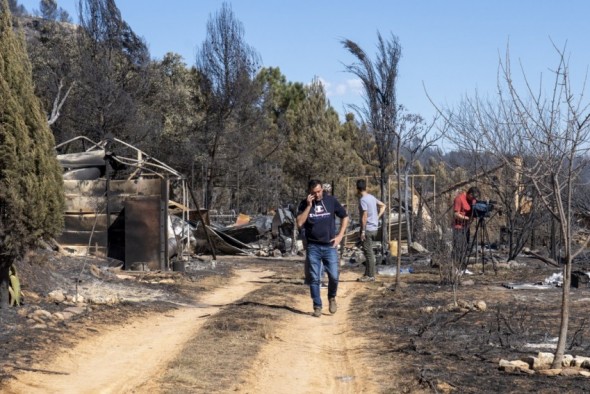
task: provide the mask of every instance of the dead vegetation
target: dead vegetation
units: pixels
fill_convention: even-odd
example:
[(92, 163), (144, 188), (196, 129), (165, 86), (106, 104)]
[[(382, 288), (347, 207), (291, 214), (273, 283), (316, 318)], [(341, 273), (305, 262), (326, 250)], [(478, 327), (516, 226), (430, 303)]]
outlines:
[[(588, 379), (581, 376), (556, 379), (536, 374), (532, 375), (520, 371), (509, 373), (499, 370), (500, 359), (520, 359), (527, 356), (536, 356), (539, 351), (553, 352), (559, 323), (560, 289), (540, 290), (510, 290), (500, 285), (507, 281), (541, 279), (553, 271), (534, 261), (529, 261), (525, 267), (517, 270), (500, 270), (498, 275), (473, 275), (474, 285), (459, 288), (459, 308), (448, 307), (453, 297), (451, 286), (441, 286), (436, 273), (427, 268), (405, 277), (403, 291), (398, 294), (389, 288), (372, 285), (365, 298), (356, 298), (352, 307), (358, 311), (353, 322), (358, 334), (368, 334), (372, 340), (376, 372), (383, 383), (383, 392), (401, 393), (428, 392), (492, 393), (531, 392), (553, 393), (560, 392), (582, 392), (588, 389)], [(590, 292), (586, 288), (573, 290), (572, 333), (567, 353), (590, 355), (589, 331), (585, 311), (588, 306)], [(487, 306), (485, 311), (467, 307), (477, 300), (484, 300)], [(544, 344), (553, 348), (535, 347)]]

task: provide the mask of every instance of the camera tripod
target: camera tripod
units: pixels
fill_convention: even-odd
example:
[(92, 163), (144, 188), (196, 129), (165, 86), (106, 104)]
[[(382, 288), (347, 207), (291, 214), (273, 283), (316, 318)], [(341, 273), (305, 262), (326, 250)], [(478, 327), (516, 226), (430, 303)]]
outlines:
[[(469, 258), (473, 253), (473, 248), (475, 247), (475, 262), (476, 264), (480, 256), (479, 250), (476, 246), (479, 244), (481, 247), (481, 255), (482, 271), (485, 275), (485, 264), (486, 260), (485, 251), (485, 244), (489, 245), (489, 234), (487, 228), (486, 221), (494, 217), (496, 212), (488, 217), (487, 218), (485, 214), (477, 218), (476, 228), (472, 239), (464, 262), (465, 266), (464, 269), (466, 269)], [(489, 258), (492, 262), (492, 266), (495, 273), (497, 270), (495, 259), (492, 258), (490, 249), (489, 254)]]

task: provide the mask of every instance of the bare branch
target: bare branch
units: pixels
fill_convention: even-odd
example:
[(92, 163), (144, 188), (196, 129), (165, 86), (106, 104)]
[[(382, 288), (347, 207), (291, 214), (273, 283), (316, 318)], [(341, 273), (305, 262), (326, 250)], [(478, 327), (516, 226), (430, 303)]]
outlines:
[(61, 109), (63, 106), (72, 89), (75, 85), (75, 81), (71, 84), (63, 96), (64, 97), (60, 97), (64, 86), (63, 79), (61, 79), (59, 83), (58, 90), (57, 94), (54, 100), (52, 110), (47, 123), (51, 126), (56, 122), (59, 117)]

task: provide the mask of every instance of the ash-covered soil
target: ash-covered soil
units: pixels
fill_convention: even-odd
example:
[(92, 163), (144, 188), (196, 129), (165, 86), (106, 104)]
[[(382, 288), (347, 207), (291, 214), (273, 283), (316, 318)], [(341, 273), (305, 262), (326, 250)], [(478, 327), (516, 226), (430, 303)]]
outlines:
[[(544, 376), (538, 373), (506, 372), (499, 369), (499, 360), (517, 360), (529, 356), (537, 356), (538, 352), (554, 352), (560, 320), (562, 287), (514, 290), (507, 288), (503, 284), (539, 284), (560, 270), (533, 259), (523, 258), (511, 267), (500, 268), (496, 275), (489, 264), (485, 274), (473, 267), (468, 267), (474, 274), (465, 276), (463, 280), (473, 282), (458, 288), (456, 295), (460, 308), (452, 308), (454, 294), (450, 286), (441, 284), (436, 271), (431, 267), (414, 267), (414, 273), (403, 276), (399, 292), (393, 284), (377, 283), (367, 285), (368, 295), (365, 299), (356, 298), (351, 307), (357, 310), (354, 321), (357, 332), (372, 338), (375, 358), (375, 371), (385, 382), (391, 375), (384, 392), (407, 392), (508, 393), (536, 392), (543, 393), (581, 393), (590, 391), (590, 378), (579, 376)], [(588, 318), (590, 303), (590, 290), (587, 286), (571, 289), (571, 305), (568, 342), (565, 353), (577, 356), (590, 356), (590, 328)], [(575, 268), (586, 272), (590, 271), (588, 262), (578, 261)], [(485, 311), (472, 306), (479, 301), (485, 302)]]
[[(542, 352), (553, 352), (558, 331), (562, 289), (556, 286), (522, 289), (509, 289), (505, 284), (539, 284), (561, 270), (537, 260), (524, 257), (511, 264), (503, 264), (496, 273), (488, 263), (484, 274), (481, 267), (470, 266), (471, 275), (465, 275), (455, 295), (451, 286), (441, 282), (438, 268), (419, 262), (412, 266), (413, 272), (401, 276), (401, 286), (395, 287), (395, 276), (380, 275), (374, 283), (354, 283), (362, 289), (354, 294), (347, 309), (352, 329), (345, 334), (363, 338), (369, 348), (355, 349), (370, 360), (375, 383), (380, 392), (405, 393), (497, 393), (537, 392), (541, 393), (590, 392), (590, 379), (582, 376), (545, 376), (538, 373), (506, 372), (499, 368), (499, 360), (516, 360)], [(195, 299), (201, 294), (226, 283), (234, 267), (280, 268), (281, 276), (289, 279), (288, 283), (280, 280), (274, 286), (303, 286), (303, 260), (252, 258), (231, 256), (219, 258), (215, 267), (207, 259), (190, 262), (185, 273), (171, 272), (127, 272), (119, 270), (117, 261), (68, 257), (50, 251), (39, 251), (17, 267), (25, 295), (23, 306), (1, 311), (0, 353), (3, 357), (0, 385), (19, 370), (25, 370), (50, 354), (100, 332), (108, 326), (120, 324), (134, 317), (153, 312), (164, 312)], [(590, 305), (590, 289), (586, 285), (571, 289), (571, 309), (566, 354), (590, 357), (590, 326), (587, 315)], [(346, 263), (342, 268), (346, 278), (363, 275), (364, 266)], [(590, 260), (579, 259), (573, 270), (590, 272)], [(31, 318), (37, 310), (43, 310), (53, 317), (35, 320)], [(64, 294), (64, 301), (53, 300), (50, 295), (58, 289)], [(71, 308), (78, 308), (62, 319), (54, 318)], [(319, 323), (310, 316), (309, 330)], [(248, 308), (235, 308), (235, 313), (248, 313)], [(75, 302), (76, 293), (84, 298), (83, 302)], [(383, 273), (391, 266), (379, 266)], [(456, 297), (459, 307), (451, 307)], [(49, 370), (40, 373), (57, 373)]]
[(210, 262), (197, 260), (189, 262), (186, 272), (133, 272), (121, 270), (121, 261), (91, 257), (74, 257), (47, 250), (38, 250), (16, 265), (23, 295), (21, 306), (0, 310), (0, 357), (4, 360), (0, 372), (0, 384), (20, 370), (28, 370), (35, 362), (48, 356), (57, 349), (70, 346), (90, 335), (100, 332), (102, 327), (120, 324), (135, 317), (153, 312), (165, 312), (187, 302), (231, 277), (231, 265), (219, 261), (212, 270)]

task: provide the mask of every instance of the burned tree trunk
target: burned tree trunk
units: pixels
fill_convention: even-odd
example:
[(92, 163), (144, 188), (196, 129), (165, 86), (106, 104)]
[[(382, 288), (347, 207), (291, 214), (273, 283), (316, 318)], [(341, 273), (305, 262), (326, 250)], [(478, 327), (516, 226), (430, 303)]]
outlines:
[(0, 267), (0, 309), (6, 309), (10, 306), (9, 293), (10, 278), (9, 277), (9, 269), (10, 265), (5, 263)]

